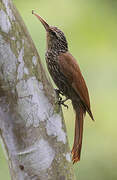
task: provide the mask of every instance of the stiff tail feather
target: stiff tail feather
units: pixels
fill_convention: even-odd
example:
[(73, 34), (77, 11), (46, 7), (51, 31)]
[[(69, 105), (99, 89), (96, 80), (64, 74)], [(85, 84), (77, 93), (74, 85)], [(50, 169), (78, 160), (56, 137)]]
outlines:
[(81, 153), (82, 144), (83, 128), (83, 123), (84, 119), (83, 121), (84, 115), (85, 113), (81, 107), (79, 107), (77, 112), (75, 109), (76, 113), (75, 126), (74, 142), (72, 150), (71, 154), (72, 152), (72, 158), (73, 164), (77, 162), (78, 161), (80, 161), (80, 157)]

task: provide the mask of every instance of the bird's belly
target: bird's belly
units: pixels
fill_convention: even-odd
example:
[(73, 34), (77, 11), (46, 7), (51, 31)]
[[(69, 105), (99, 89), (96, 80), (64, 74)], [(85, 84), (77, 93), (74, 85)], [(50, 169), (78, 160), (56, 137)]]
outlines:
[(54, 69), (49, 70), (51, 76), (56, 85), (63, 94), (67, 96), (68, 92), (69, 86), (66, 79), (59, 69), (54, 67), (52, 68)]
[(51, 61), (46, 61), (47, 63), (48, 70), (54, 82), (59, 89), (65, 96), (69, 97), (69, 92), (71, 87), (69, 85), (66, 78), (62, 73), (60, 70), (60, 68), (57, 62)]

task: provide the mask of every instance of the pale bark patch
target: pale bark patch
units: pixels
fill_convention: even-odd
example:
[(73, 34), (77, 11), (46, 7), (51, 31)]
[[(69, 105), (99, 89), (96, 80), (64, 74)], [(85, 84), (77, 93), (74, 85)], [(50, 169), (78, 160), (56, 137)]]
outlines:
[(33, 56), (32, 58), (32, 62), (36, 67), (37, 64), (37, 60), (35, 56)]
[(0, 17), (3, 17), (1, 18), (0, 19), (0, 28), (1, 28), (3, 32), (8, 33), (9, 32), (11, 28), (11, 24), (9, 20), (8, 16), (5, 12), (4, 10), (0, 10)]
[[(0, 58), (1, 56), (0, 61), (1, 61), (0, 65), (1, 71), (0, 70), (0, 75), (5, 81), (9, 81), (9, 83), (15, 82), (15, 79), (14, 79), (16, 72), (16, 67), (17, 61), (16, 57), (12, 51), (10, 47), (10, 44), (5, 42), (0, 34)], [(2, 19), (1, 17), (0, 19)]]
[(19, 66), (18, 64), (18, 68), (17, 72), (18, 70), (17, 75), (17, 79), (20, 80), (23, 78), (24, 72), (24, 63), (23, 59), (24, 55), (24, 46), (20, 51), (18, 58)]
[(66, 141), (66, 134), (62, 128), (62, 120), (60, 115), (58, 114), (53, 114), (53, 116), (52, 116), (48, 119), (46, 127), (47, 131), (47, 133), (49, 136), (54, 135), (56, 138), (57, 136), (57, 141), (63, 142), (65, 145)]
[(23, 166), (24, 166), (24, 170), (26, 170), (25, 168), (30, 166), (27, 165), (30, 164), (31, 168), (35, 174), (39, 175), (41, 171), (43, 171), (49, 168), (50, 167), (53, 160), (55, 156), (55, 152), (52, 148), (47, 141), (42, 138), (39, 141), (35, 142), (36, 143), (24, 151), (18, 153), (18, 155), (19, 155)]
[(25, 66), (24, 68), (24, 72), (27, 76), (29, 73), (29, 72), (27, 68)]
[(45, 96), (42, 83), (39, 83), (36, 79), (35, 77), (32, 77), (27, 80), (22, 80), (19, 82), (18, 83), (16, 87), (19, 99), (18, 102), (18, 106), (19, 112), (22, 117), (25, 121), (27, 127), (31, 126), (32, 124), (34, 127), (38, 127), (39, 126), (39, 122), (42, 121), (46, 120), (47, 118), (53, 114), (53, 108), (51, 104), (49, 102), (47, 97)]
[(70, 153), (66, 153), (66, 160), (70, 162), (71, 162), (71, 158)]
[(15, 18), (12, 12), (12, 11), (9, 6), (8, 0), (3, 0), (4, 5), (6, 9), (8, 15), (11, 20), (15, 20)]

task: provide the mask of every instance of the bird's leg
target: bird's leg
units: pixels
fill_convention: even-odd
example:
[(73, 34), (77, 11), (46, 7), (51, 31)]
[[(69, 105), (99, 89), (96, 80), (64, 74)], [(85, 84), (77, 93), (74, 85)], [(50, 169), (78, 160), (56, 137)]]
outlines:
[(59, 99), (59, 103), (58, 101), (59, 105), (62, 105), (68, 109), (68, 105), (65, 104), (65, 102), (70, 98), (66, 97), (63, 101), (62, 98), (60, 101)]
[(61, 98), (60, 94), (63, 95), (63, 94), (59, 89), (55, 89), (55, 91), (60, 102), (61, 100), (62, 102), (62, 96)]
[(55, 91), (59, 97), (61, 95), (59, 94), (64, 95), (63, 92), (58, 89), (55, 89)]

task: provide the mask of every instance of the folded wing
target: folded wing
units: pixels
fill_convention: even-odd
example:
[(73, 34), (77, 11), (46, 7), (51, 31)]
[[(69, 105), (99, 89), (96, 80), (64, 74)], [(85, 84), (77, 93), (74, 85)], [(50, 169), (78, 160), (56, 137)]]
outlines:
[(94, 119), (92, 113), (90, 109), (90, 103), (88, 90), (84, 79), (82, 75), (79, 67), (76, 60), (75, 59), (69, 52), (65, 53), (61, 53), (58, 58), (59, 62), (60, 68), (62, 72), (66, 77), (68, 81), (76, 92), (80, 98), (87, 111), (92, 119), (93, 121)]

